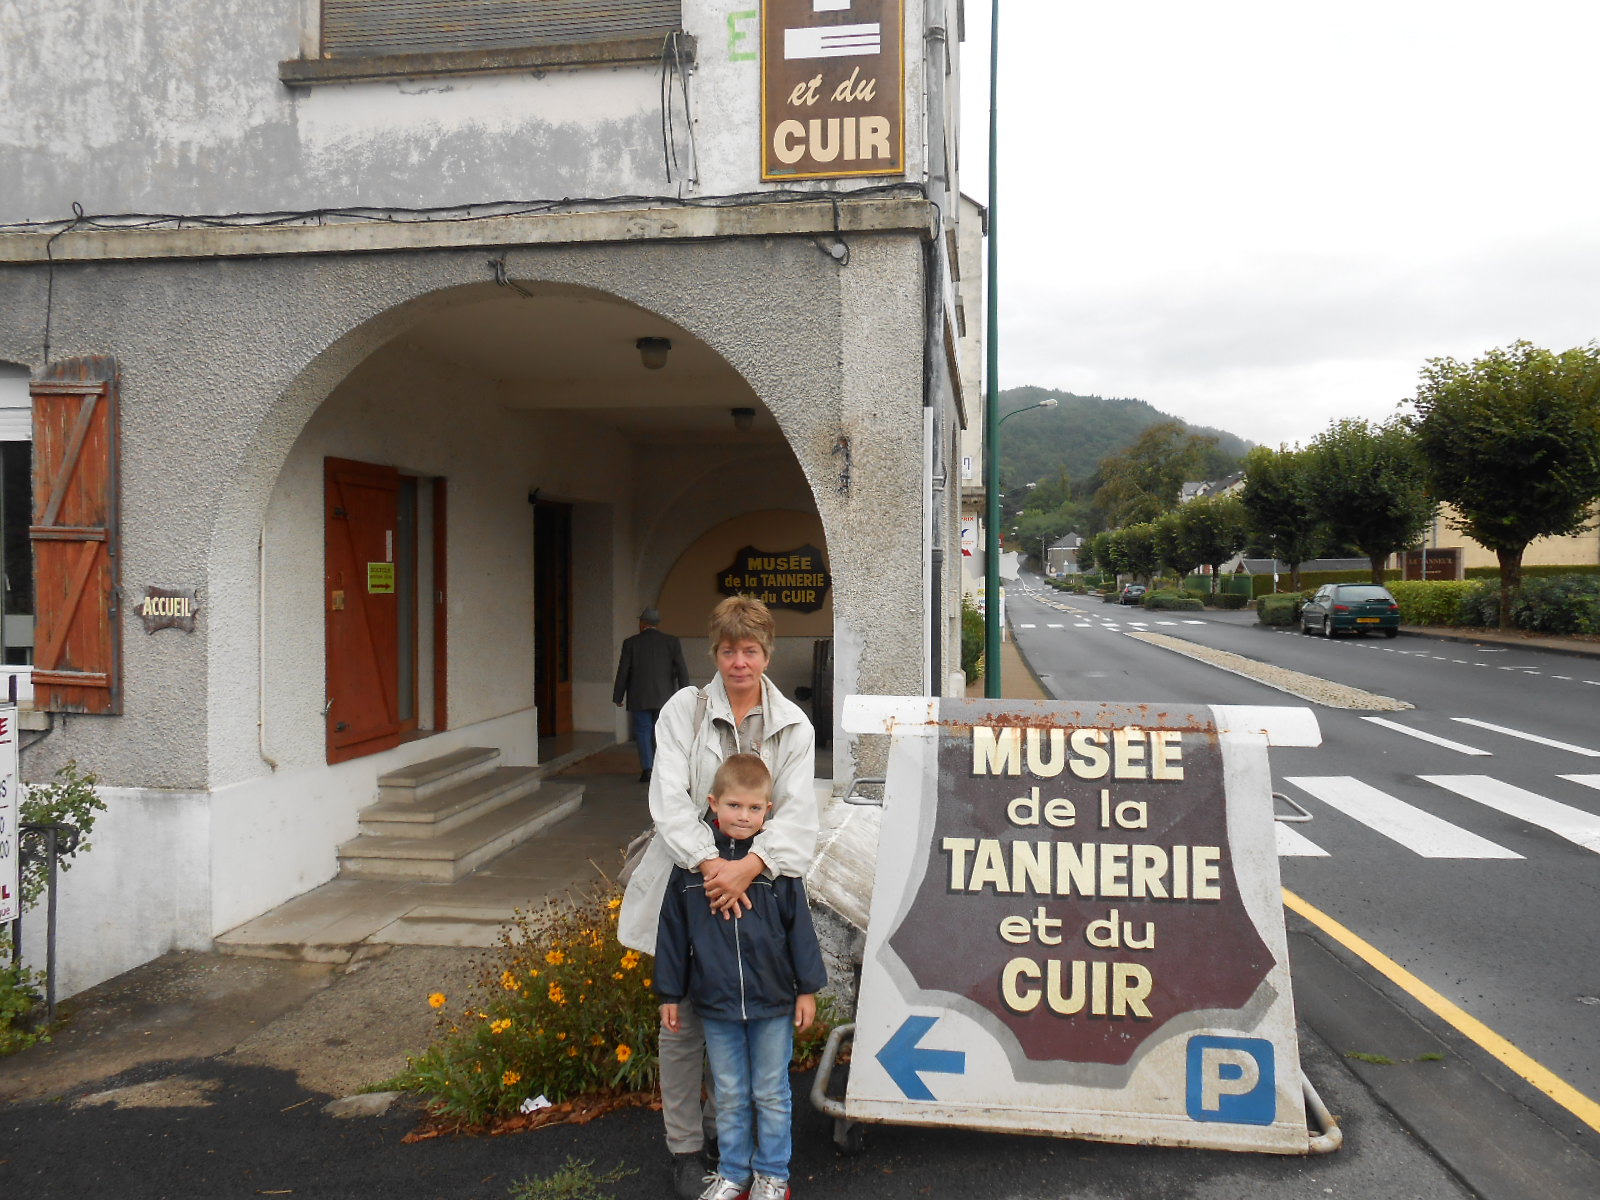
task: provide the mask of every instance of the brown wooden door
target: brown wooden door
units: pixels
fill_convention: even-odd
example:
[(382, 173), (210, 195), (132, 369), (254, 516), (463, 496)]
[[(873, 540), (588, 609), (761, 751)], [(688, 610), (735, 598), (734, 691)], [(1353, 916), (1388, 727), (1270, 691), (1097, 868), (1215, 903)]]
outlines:
[(396, 578), (395, 539), (400, 536), (398, 517), (400, 477), (394, 468), (329, 458), (325, 464), (327, 714), (326, 719), (328, 762), (337, 762), (390, 748), (400, 741), (402, 729), (398, 691), (400, 645), (396, 589), (405, 582)]
[(547, 737), (572, 731), (571, 574), (572, 506), (543, 500), (535, 502), (535, 593), (536, 615), (535, 677), (539, 736)]
[(34, 410), (34, 510), (30, 534), (35, 558), (37, 623), (34, 683), (36, 706), (51, 711), (105, 714), (121, 713), (118, 521), (118, 424), (119, 374), (116, 360), (103, 355), (52, 362), (30, 386)]

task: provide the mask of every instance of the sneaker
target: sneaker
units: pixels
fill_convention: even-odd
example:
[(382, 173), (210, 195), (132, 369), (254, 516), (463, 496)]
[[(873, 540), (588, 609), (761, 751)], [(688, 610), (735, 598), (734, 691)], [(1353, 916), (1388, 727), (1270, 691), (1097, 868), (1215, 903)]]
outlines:
[(707, 1172), (699, 1150), (673, 1155), (673, 1191), (678, 1200), (699, 1200), (708, 1184), (714, 1176), (714, 1172)]
[(700, 1193), (699, 1200), (747, 1200), (750, 1194), (750, 1183), (735, 1183), (717, 1174), (710, 1179), (704, 1191)]
[(786, 1180), (757, 1174), (748, 1194), (749, 1200), (788, 1200), (791, 1194)]

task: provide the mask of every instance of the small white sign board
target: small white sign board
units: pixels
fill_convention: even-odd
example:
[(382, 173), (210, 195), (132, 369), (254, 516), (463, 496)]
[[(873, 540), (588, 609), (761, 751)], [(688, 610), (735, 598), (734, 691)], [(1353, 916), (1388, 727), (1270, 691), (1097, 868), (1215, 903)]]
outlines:
[(1310, 710), (1189, 705), (1046, 702), (853, 696), (844, 704), (843, 729), (891, 735), (882, 825), (845, 1109), (846, 1119), (1078, 1136), (1098, 1140), (1303, 1154), (1308, 1144), (1272, 816), (1267, 744), (1316, 745), (1321, 738)]
[(18, 775), (18, 759), (16, 709), (14, 705), (0, 705), (0, 923), (14, 920), (21, 914), (19, 837), (20, 805), (21, 796)]

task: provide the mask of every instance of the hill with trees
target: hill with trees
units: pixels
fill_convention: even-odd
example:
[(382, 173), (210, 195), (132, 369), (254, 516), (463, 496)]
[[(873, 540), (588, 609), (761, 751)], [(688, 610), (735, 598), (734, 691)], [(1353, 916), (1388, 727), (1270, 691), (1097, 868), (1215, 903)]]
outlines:
[(1001, 429), (1002, 531), (1031, 553), (1042, 555), (1043, 546), (1073, 529), (1086, 535), (1108, 528), (1151, 519), (1175, 507), (1182, 481), (1218, 479), (1237, 469), (1250, 444), (1233, 434), (1180, 421), (1139, 400), (1082, 396), (1035, 386), (1001, 391), (999, 410), (1002, 416), (1054, 398), (1058, 406), (1020, 417)]
[[(1087, 487), (1103, 458), (1130, 447), (1150, 426), (1179, 420), (1138, 399), (1085, 396), (1039, 387), (1026, 386), (1002, 390), (999, 395), (999, 413), (1004, 415), (1054, 396), (1059, 406), (1009, 422), (1001, 431), (1001, 486), (1004, 491), (1058, 477), (1063, 469), (1076, 486)], [(1198, 478), (1217, 478), (1233, 470), (1252, 444), (1229, 432), (1180, 422), (1190, 434), (1216, 438), (1216, 448), (1204, 458)]]

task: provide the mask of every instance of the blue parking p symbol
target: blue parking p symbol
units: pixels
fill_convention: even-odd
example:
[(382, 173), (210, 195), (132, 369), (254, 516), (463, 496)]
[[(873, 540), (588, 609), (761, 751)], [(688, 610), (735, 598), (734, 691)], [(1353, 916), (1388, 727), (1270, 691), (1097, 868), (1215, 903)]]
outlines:
[(1188, 1116), (1197, 1121), (1260, 1125), (1272, 1125), (1276, 1111), (1274, 1048), (1270, 1040), (1198, 1035), (1191, 1038), (1187, 1045), (1187, 1080), (1186, 1095)]

